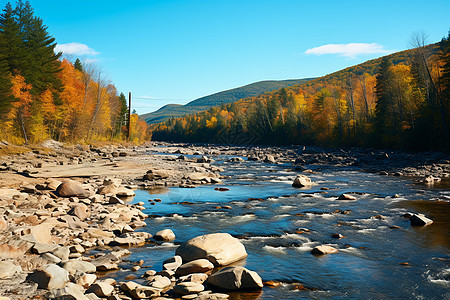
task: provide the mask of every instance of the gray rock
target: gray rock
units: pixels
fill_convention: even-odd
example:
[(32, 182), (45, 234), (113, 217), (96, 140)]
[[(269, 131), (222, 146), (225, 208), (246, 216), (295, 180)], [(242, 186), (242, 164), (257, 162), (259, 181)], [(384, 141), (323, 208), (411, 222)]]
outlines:
[(227, 267), (215, 273), (208, 278), (207, 283), (222, 289), (229, 290), (252, 289), (261, 289), (263, 286), (262, 280), (258, 274), (243, 267)]
[(44, 289), (58, 289), (63, 288), (65, 284), (69, 281), (69, 275), (68, 271), (54, 264), (50, 264), (41, 269), (36, 270), (28, 276), (27, 280), (37, 283), (39, 288)]
[(179, 246), (176, 251), (176, 255), (181, 256), (184, 262), (187, 262), (203, 258), (207, 259), (212, 262), (216, 266), (224, 266), (243, 259), (247, 257), (247, 253), (243, 244), (238, 240), (227, 233), (215, 233), (201, 236), (192, 239)]

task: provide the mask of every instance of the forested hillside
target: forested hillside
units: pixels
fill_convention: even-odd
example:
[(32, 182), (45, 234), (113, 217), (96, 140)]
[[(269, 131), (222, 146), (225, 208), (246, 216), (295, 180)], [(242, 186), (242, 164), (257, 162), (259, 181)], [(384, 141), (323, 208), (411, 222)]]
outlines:
[(154, 125), (152, 139), (192, 142), (208, 142), (252, 144), (275, 144), (280, 145), (301, 144), (335, 146), (366, 146), (422, 150), (427, 149), (449, 149), (449, 76), (450, 72), (449, 51), (449, 37), (445, 37), (440, 43), (425, 46), (420, 38), (416, 39), (417, 48), (397, 53), (377, 59), (301, 84), (285, 88), (261, 96), (247, 98), (235, 103), (212, 108), (206, 111)]
[(159, 123), (167, 120), (172, 117), (181, 117), (185, 115), (195, 113), (206, 110), (212, 107), (235, 102), (244, 98), (258, 96), (271, 91), (305, 82), (312, 79), (299, 79), (275, 81), (263, 81), (254, 83), (237, 88), (220, 92), (194, 100), (184, 105), (167, 105), (154, 112), (146, 114), (140, 116), (140, 118), (144, 120), (149, 124)]
[[(30, 3), (19, 0), (15, 8), (8, 2), (0, 15), (0, 119), (2, 123), (0, 130), (0, 139), (19, 144), (30, 142), (34, 143), (50, 138), (57, 140), (76, 141), (118, 140), (125, 138), (124, 129), (128, 109), (125, 96), (117, 91), (114, 85), (106, 80), (99, 68), (91, 64), (83, 64), (78, 58), (73, 64), (67, 60), (61, 60), (61, 53), (55, 53), (56, 40), (49, 34), (47, 27), (41, 18), (35, 16)], [(131, 140), (144, 139), (146, 132), (146, 123), (138, 121), (138, 116), (134, 114), (131, 118)]]

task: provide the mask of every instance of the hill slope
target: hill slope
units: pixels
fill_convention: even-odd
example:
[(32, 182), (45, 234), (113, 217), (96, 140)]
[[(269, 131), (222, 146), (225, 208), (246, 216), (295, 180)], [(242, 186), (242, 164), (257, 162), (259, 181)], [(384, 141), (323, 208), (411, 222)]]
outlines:
[(163, 122), (172, 117), (180, 117), (189, 114), (203, 111), (215, 106), (232, 103), (244, 98), (258, 96), (271, 91), (277, 90), (284, 87), (300, 84), (313, 79), (314, 78), (308, 78), (306, 79), (299, 79), (276, 81), (262, 81), (254, 83), (237, 88), (220, 92), (194, 100), (184, 105), (170, 104), (164, 106), (157, 111), (141, 115), (140, 118), (149, 124), (153, 124)]

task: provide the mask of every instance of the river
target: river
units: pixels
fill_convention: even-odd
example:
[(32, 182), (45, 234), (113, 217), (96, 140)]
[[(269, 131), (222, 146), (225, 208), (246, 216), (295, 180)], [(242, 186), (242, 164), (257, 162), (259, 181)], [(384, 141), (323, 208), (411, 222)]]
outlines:
[[(128, 260), (132, 261), (145, 260), (144, 265), (158, 271), (162, 269), (162, 261), (174, 255), (177, 245), (191, 238), (208, 233), (227, 232), (240, 239), (247, 249), (248, 258), (239, 264), (258, 273), (264, 281), (278, 281), (283, 284), (278, 287), (264, 287), (260, 293), (232, 293), (230, 299), (352, 299), (450, 299), (450, 193), (448, 189), (417, 184), (410, 178), (386, 176), (363, 172), (354, 167), (306, 166), (312, 171), (305, 174), (316, 184), (310, 188), (300, 189), (290, 186), (297, 173), (290, 164), (270, 164), (258, 162), (227, 162), (228, 156), (219, 156), (214, 164), (223, 167), (226, 178), (221, 185), (205, 185), (190, 189), (176, 187), (137, 191), (132, 203), (145, 202), (145, 213), (151, 217), (147, 219), (147, 227), (141, 229), (153, 234), (164, 228), (171, 228), (177, 236), (175, 243), (153, 243), (134, 249)], [(401, 216), (406, 212), (423, 213), (435, 222), (427, 227), (412, 227), (408, 219)], [(310, 253), (313, 246), (327, 244), (339, 249), (339, 253), (316, 257)], [(357, 201), (343, 201), (336, 198), (343, 193), (351, 193), (357, 197)], [(113, 276), (120, 280), (131, 274), (127, 271), (117, 271)], [(333, 233), (343, 234), (344, 238), (336, 239), (332, 237)], [(139, 277), (149, 268), (143, 268), (135, 273)], [(215, 187), (227, 187), (229, 191), (216, 191)], [(307, 290), (293, 289), (297, 284), (303, 285)], [(161, 198), (161, 202), (148, 201)]]

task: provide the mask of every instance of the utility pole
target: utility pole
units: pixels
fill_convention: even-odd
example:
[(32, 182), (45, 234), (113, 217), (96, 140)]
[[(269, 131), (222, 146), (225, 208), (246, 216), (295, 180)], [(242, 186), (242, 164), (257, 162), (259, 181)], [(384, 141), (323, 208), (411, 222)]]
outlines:
[(130, 127), (131, 117), (131, 92), (129, 92), (129, 98), (128, 115), (127, 132), (127, 141), (131, 140), (130, 139), (130, 131), (131, 125)]

